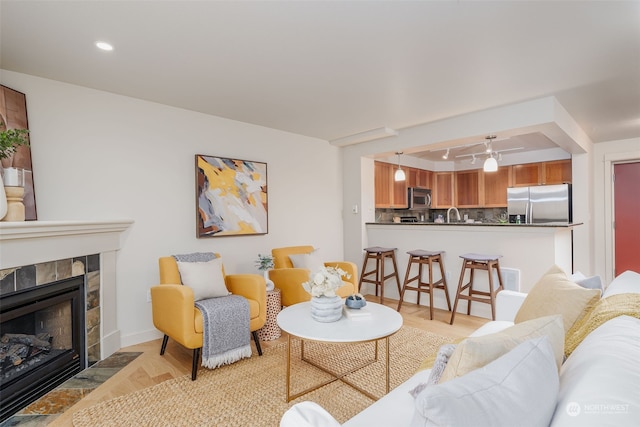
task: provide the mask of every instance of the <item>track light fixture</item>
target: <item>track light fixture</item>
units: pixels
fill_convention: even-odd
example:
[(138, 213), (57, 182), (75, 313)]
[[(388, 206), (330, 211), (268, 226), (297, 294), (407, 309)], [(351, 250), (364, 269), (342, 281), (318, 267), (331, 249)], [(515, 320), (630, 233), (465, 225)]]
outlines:
[(398, 157), (398, 167), (396, 171), (395, 170), (394, 179), (396, 181), (404, 181), (406, 178), (405, 172), (401, 169), (400, 162), (400, 155), (404, 153), (401, 152), (395, 152)]
[(491, 134), (484, 138), (489, 141), (485, 143), (487, 153), (491, 153), (492, 151), (492, 141), (498, 137), (495, 135), (494, 135)]
[(473, 154), (472, 157), (472, 159), (470, 163), (473, 165), (474, 164), (475, 164), (477, 159), (476, 158), (475, 154)]
[(446, 160), (447, 160), (449, 156), (450, 150), (451, 149), (447, 148), (446, 153), (441, 157)]
[(490, 135), (484, 138), (488, 140), (488, 143), (485, 143), (487, 148), (486, 151), (489, 155), (489, 156), (485, 161), (483, 165), (483, 170), (486, 172), (494, 172), (498, 170), (497, 160), (493, 157), (493, 153), (491, 147), (491, 141), (497, 137), (494, 135)]

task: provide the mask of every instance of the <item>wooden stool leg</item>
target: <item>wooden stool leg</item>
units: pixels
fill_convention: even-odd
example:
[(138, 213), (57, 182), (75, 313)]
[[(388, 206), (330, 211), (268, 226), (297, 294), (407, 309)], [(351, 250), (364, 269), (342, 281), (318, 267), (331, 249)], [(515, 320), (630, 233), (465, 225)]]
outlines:
[(384, 280), (385, 275), (384, 271), (385, 263), (385, 257), (380, 254), (378, 258), (378, 261), (380, 266), (379, 273), (380, 271), (380, 276), (378, 284), (380, 285), (380, 303), (383, 303), (384, 297), (384, 284), (385, 278)]
[(409, 258), (408, 264), (402, 289), (399, 300), (397, 311), (400, 311), (401, 306), (403, 302), (404, 294), (405, 293), (407, 284), (409, 279), (411, 267), (412, 266), (413, 258), (411, 255)]
[[(472, 296), (474, 280), (475, 267), (473, 262), (471, 262), (470, 265), (471, 266), (470, 273), (469, 289), (468, 292), (470, 298)], [(472, 299), (468, 299), (467, 302), (467, 315), (470, 315)]]
[(438, 262), (441, 274), (442, 282), (444, 289), (448, 310), (451, 311), (452, 307), (451, 306), (450, 299), (448, 291), (448, 286), (446, 280), (445, 272), (443, 264), (442, 255), (438, 256)]
[(416, 260), (418, 263), (418, 271), (417, 282), (418, 280), (417, 287), (418, 291), (417, 292), (417, 305), (420, 305), (420, 300), (421, 294), (422, 292), (420, 291), (422, 283), (423, 265), (422, 261), (418, 256)]
[(499, 284), (499, 286), (497, 290), (496, 289), (496, 293), (504, 289), (503, 282), (501, 274), (500, 266), (499, 261), (496, 261), (495, 266), (495, 270), (496, 268)]
[(451, 326), (453, 324), (457, 308), (459, 301), (459, 296), (461, 292), (463, 284), (465, 271), (466, 267), (466, 260), (463, 260), (458, 286), (454, 303), (454, 305), (450, 322)]
[[(380, 286), (380, 255), (376, 255), (376, 284), (375, 282), (376, 290), (376, 296), (378, 296), (378, 286)], [(384, 261), (382, 264), (382, 268), (384, 269)]]
[(361, 291), (362, 281), (365, 275), (367, 263), (369, 258), (369, 254), (367, 253), (365, 253), (363, 263), (363, 265), (359, 281), (358, 286), (358, 293), (362, 292)]
[[(495, 320), (495, 298), (498, 292), (503, 291), (503, 286), (501, 274), (499, 266), (499, 261), (491, 261), (488, 263), (489, 285), (490, 301), (491, 305), (492, 315), (492, 320)], [(498, 278), (499, 285), (496, 289), (493, 279), (493, 273), (494, 269), (496, 271)]]
[(493, 279), (493, 275), (492, 266), (495, 264), (491, 261), (490, 260), (487, 264), (487, 269), (489, 277), (488, 276), (489, 290), (489, 296), (491, 308), (492, 320), (495, 320), (495, 299)]
[(428, 257), (427, 263), (428, 261), (429, 277), (429, 285), (428, 283), (429, 288), (430, 320), (433, 320), (433, 297), (434, 289), (433, 282), (434, 284), (433, 277), (433, 262), (431, 257)]
[(399, 294), (401, 290), (400, 282), (398, 274), (398, 270), (396, 261), (395, 252), (394, 250), (392, 253), (391, 251), (391, 257), (394, 270), (394, 274), (396, 281)]

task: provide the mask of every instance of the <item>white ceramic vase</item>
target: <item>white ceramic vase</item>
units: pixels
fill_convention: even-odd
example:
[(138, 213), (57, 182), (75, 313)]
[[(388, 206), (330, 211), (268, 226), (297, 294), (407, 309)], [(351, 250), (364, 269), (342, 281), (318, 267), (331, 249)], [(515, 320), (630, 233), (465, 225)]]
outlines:
[(3, 178), (2, 180), (2, 175), (0, 172), (0, 221), (6, 215), (7, 211), (7, 202), (6, 195), (4, 187)]
[(338, 321), (342, 316), (342, 307), (343, 305), (341, 297), (337, 296), (330, 297), (320, 296), (320, 297), (311, 297), (311, 316), (315, 321), (326, 323)]
[(263, 273), (266, 284), (266, 289), (267, 291), (271, 291), (275, 288), (274, 283), (271, 279), (270, 281), (269, 273), (270, 269), (268, 269), (263, 271)]

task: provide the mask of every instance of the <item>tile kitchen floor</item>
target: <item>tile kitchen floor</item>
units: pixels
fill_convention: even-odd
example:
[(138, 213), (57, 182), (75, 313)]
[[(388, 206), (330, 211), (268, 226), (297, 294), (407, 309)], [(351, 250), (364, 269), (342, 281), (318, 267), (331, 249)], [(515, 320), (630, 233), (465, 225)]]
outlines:
[(0, 424), (0, 427), (19, 426), (23, 427), (34, 426), (44, 426), (51, 422), (61, 414), (138, 357), (142, 352), (116, 352), (116, 353), (84, 370), (62, 384)]

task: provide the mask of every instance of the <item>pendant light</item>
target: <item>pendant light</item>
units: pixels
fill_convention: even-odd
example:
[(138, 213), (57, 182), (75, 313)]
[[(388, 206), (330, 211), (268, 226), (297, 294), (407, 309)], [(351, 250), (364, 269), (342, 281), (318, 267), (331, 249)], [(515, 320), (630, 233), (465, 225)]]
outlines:
[(395, 170), (394, 179), (396, 181), (403, 181), (406, 179), (405, 172), (401, 169), (400, 162), (400, 155), (404, 153), (401, 152), (395, 152), (398, 157), (398, 167), (396, 171)]
[(496, 172), (498, 169), (498, 165), (496, 160), (493, 156), (491, 141), (497, 137), (494, 135), (489, 135), (484, 139), (488, 139), (488, 143), (486, 143), (489, 156), (485, 161), (483, 167), (483, 172)]
[(496, 172), (498, 169), (498, 164), (495, 158), (490, 153), (490, 157), (485, 160), (483, 167), (484, 172)]

